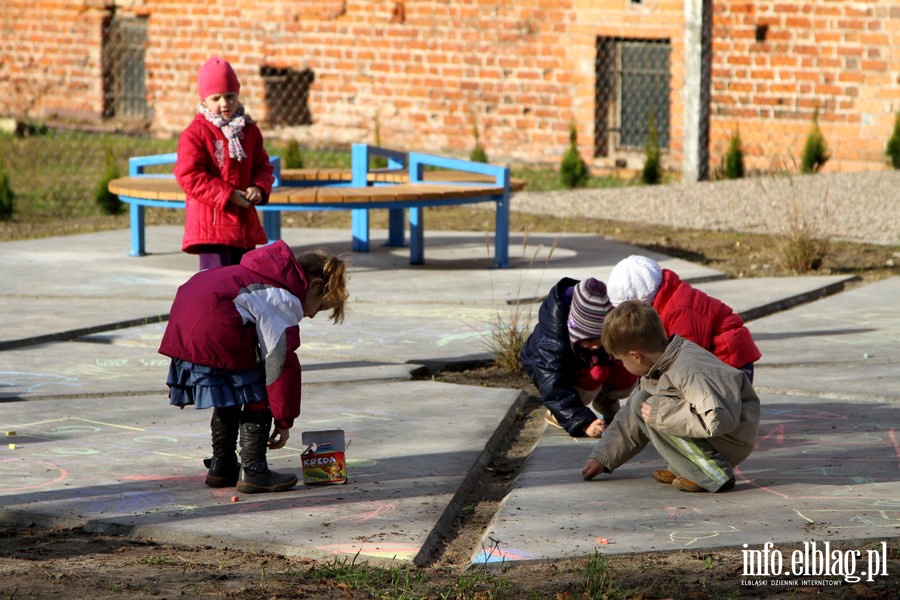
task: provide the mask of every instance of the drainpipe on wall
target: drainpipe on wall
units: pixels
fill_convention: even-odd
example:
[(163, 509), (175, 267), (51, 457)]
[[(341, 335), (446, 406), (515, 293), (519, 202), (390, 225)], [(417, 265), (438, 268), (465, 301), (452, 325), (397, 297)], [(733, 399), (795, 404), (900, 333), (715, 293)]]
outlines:
[(684, 183), (705, 180), (709, 178), (709, 114), (710, 106), (711, 26), (712, 0), (685, 0), (685, 81), (684, 90), (685, 126), (683, 148), (683, 179)]

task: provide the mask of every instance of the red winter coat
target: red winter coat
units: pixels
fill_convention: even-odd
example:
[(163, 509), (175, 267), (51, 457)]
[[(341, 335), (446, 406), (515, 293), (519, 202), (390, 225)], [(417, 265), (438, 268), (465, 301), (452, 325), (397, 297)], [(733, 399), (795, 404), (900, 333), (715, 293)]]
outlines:
[(262, 135), (257, 125), (248, 121), (244, 128), (241, 143), (247, 157), (240, 161), (230, 158), (228, 154), (228, 142), (220, 128), (207, 121), (203, 115), (199, 114), (180, 136), (174, 173), (178, 183), (186, 195), (185, 227), (182, 250), (189, 253), (198, 253), (200, 245), (217, 244), (246, 249), (267, 243), (267, 238), (254, 206), (242, 208), (228, 201), (234, 190), (244, 191), (253, 185), (263, 190), (263, 204), (267, 203), (273, 184), (273, 168), (263, 145)]
[(762, 355), (752, 338), (750, 331), (745, 327), (741, 318), (727, 305), (684, 282), (671, 270), (663, 269), (663, 279), (659, 290), (653, 302), (653, 306), (659, 314), (668, 335), (676, 334), (691, 341), (717, 356), (723, 362), (737, 368), (756, 362)]
[(210, 367), (239, 372), (255, 370), (261, 361), (265, 363), (267, 398), (274, 418), (280, 427), (289, 429), (300, 412), (301, 398), (301, 368), (296, 352), (300, 344), (299, 325), (308, 291), (306, 276), (287, 244), (280, 240), (269, 245), (250, 251), (242, 257), (240, 264), (201, 271), (192, 277), (178, 289), (159, 351), (163, 355)]

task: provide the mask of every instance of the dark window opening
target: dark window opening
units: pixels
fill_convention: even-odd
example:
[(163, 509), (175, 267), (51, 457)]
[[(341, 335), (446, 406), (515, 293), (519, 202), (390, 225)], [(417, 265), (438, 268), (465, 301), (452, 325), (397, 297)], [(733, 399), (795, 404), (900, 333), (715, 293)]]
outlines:
[(102, 57), (104, 82), (104, 96), (103, 117), (108, 118), (117, 117), (139, 119), (145, 119), (153, 116), (147, 100), (145, 63), (145, 51), (147, 39), (147, 22), (145, 18), (112, 16), (106, 23)]
[(598, 37), (597, 42), (595, 112), (595, 157), (605, 157), (618, 150), (642, 150), (649, 134), (651, 117), (657, 133), (660, 148), (668, 149), (670, 141), (670, 45), (668, 40), (647, 40), (620, 38)]
[(267, 124), (293, 126), (312, 124), (312, 119), (308, 104), (310, 88), (314, 80), (314, 72), (308, 68), (299, 71), (289, 68), (279, 68), (264, 66), (260, 68), (260, 74), (263, 79), (265, 87), (265, 99), (267, 107)]
[(758, 42), (765, 42), (767, 37), (768, 29), (769, 26), (766, 24), (761, 24), (756, 26), (755, 33), (755, 40)]

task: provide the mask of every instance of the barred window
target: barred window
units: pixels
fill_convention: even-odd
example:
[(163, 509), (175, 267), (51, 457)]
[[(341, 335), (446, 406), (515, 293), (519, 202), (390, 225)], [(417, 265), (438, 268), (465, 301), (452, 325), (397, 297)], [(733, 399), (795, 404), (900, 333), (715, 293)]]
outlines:
[(147, 20), (141, 17), (124, 17), (114, 16), (107, 22), (103, 51), (104, 89), (104, 118), (119, 117), (143, 119), (151, 117), (151, 110), (147, 101), (147, 94), (145, 80), (145, 50), (147, 39)]
[(596, 62), (595, 157), (605, 157), (618, 150), (642, 150), (649, 134), (651, 117), (657, 133), (660, 148), (667, 149), (669, 145), (670, 97), (670, 79), (669, 66), (670, 44), (668, 40), (648, 40), (607, 37), (598, 37)]
[(262, 66), (259, 71), (265, 86), (265, 98), (268, 111), (266, 121), (268, 125), (278, 125), (295, 126), (312, 124), (312, 119), (309, 108), (308, 101), (311, 86), (315, 79), (314, 74), (310, 69), (297, 70), (289, 68), (279, 68), (267, 66)]

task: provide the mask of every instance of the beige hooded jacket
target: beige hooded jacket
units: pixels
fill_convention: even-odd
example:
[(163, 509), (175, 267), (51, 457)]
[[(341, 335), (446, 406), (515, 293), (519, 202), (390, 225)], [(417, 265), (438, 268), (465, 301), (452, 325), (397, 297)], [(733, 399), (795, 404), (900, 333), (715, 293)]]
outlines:
[[(639, 382), (639, 389), (651, 395), (646, 401), (652, 406), (648, 426), (663, 434), (680, 437), (705, 439), (735, 466), (747, 458), (754, 447), (760, 418), (760, 401), (750, 382), (743, 372), (725, 364), (714, 355), (677, 335), (673, 335), (663, 355)], [(591, 456), (605, 466), (610, 472), (637, 454), (648, 442), (647, 436), (638, 431), (626, 431), (635, 427), (633, 419), (616, 418), (599, 442)], [(633, 395), (630, 402), (639, 400)]]

